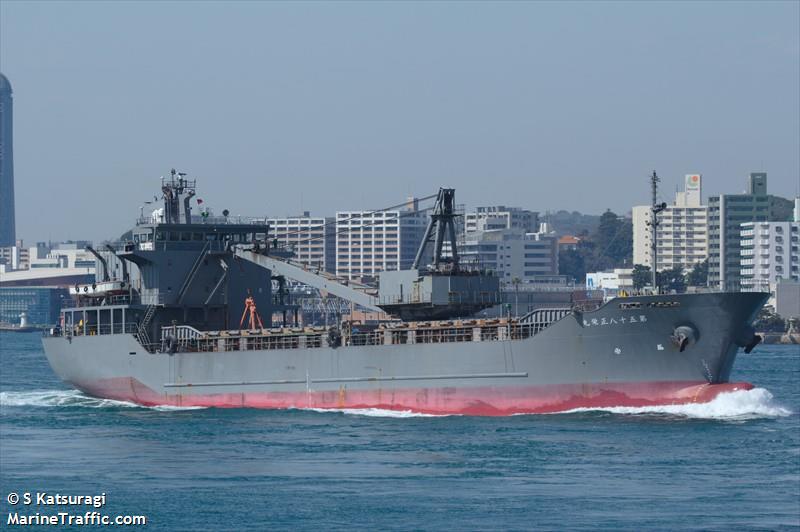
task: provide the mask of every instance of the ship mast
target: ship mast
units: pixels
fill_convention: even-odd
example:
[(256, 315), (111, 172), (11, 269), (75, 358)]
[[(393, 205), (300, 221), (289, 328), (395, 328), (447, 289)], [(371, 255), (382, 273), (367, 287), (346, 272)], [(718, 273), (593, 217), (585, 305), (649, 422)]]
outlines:
[(652, 197), (651, 214), (650, 226), (651, 232), (651, 255), (652, 277), (652, 284), (654, 292), (658, 294), (657, 275), (657, 227), (659, 223), (657, 217), (658, 213), (666, 209), (666, 203), (657, 204), (657, 195), (658, 183), (660, 179), (657, 175), (655, 169), (650, 177)]

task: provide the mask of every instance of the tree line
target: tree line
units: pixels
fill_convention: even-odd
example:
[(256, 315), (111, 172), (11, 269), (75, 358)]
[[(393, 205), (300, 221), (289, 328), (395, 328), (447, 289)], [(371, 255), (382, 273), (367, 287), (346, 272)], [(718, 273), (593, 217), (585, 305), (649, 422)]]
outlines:
[[(652, 280), (650, 267), (641, 265), (633, 265), (632, 255), (633, 241), (633, 232), (632, 221), (607, 210), (600, 218), (598, 226), (592, 232), (584, 231), (577, 236), (580, 240), (575, 249), (565, 250), (559, 254), (559, 274), (568, 276), (578, 284), (584, 284), (587, 272), (601, 271), (616, 268), (633, 268), (633, 287), (638, 290), (652, 284)], [(692, 270), (685, 274), (681, 266), (658, 272), (658, 286), (664, 290), (683, 292), (689, 286), (706, 286), (708, 275), (708, 260), (695, 265)]]
[(597, 228), (590, 232), (585, 230), (577, 236), (580, 240), (575, 249), (565, 250), (559, 254), (559, 274), (568, 276), (579, 284), (584, 284), (587, 272), (601, 271), (607, 269), (625, 267), (630, 268), (632, 263), (633, 234), (632, 221), (607, 210), (600, 218)]

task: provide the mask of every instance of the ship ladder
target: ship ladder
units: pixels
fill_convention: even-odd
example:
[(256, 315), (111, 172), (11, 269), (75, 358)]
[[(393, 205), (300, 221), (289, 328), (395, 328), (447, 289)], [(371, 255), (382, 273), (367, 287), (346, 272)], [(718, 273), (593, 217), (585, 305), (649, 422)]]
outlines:
[(155, 312), (155, 305), (151, 304), (147, 308), (144, 316), (138, 327), (137, 332), (137, 338), (142, 346), (150, 352), (150, 341), (149, 336), (147, 332), (147, 326), (152, 318)]

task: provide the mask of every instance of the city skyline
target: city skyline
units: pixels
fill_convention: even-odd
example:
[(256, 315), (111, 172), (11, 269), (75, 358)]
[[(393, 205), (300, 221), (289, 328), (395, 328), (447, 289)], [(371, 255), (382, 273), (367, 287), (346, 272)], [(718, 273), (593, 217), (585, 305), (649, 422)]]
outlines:
[[(119, 217), (121, 227), (118, 232), (110, 234), (106, 231), (95, 231), (93, 239), (80, 230), (75, 234), (70, 233), (62, 237), (26, 238), (18, 235), (17, 241), (23, 241), (25, 247), (41, 242), (59, 243), (80, 240), (95, 242), (116, 241), (133, 226), (139, 215), (139, 210), (132, 214), (121, 213)], [(331, 212), (294, 211), (288, 210), (284, 212), (279, 210), (259, 215), (243, 212), (231, 212), (230, 220), (242, 219), (247, 220), (259, 218), (269, 220), (311, 217), (331, 220), (320, 226), (335, 225), (335, 215), (339, 212), (355, 211), (357, 209), (345, 209), (334, 206)], [(544, 210), (530, 209), (524, 205), (512, 205), (512, 202), (501, 202), (513, 209), (531, 210), (537, 214), (540, 222), (547, 222), (548, 214), (566, 212), (599, 217), (609, 209), (619, 216), (633, 220), (633, 212), (637, 205), (645, 204), (649, 196), (643, 196), (638, 203), (632, 203), (627, 209), (617, 211), (608, 206), (599, 208), (596, 212), (584, 212), (567, 205)], [(678, 183), (674, 188), (668, 188), (669, 182), (663, 183), (658, 192), (659, 202), (663, 201), (669, 203), (674, 200), (674, 195), (680, 192)], [(701, 201), (705, 207), (710, 197), (722, 194), (745, 194), (745, 186), (723, 192), (704, 191)], [(217, 218), (226, 207), (202, 198), (203, 202), (202, 209), (214, 213)], [(158, 202), (153, 202), (154, 197), (151, 195), (150, 199), (139, 203), (139, 209), (145, 206), (144, 215), (147, 216)], [(477, 209), (497, 206), (483, 203), (472, 205), (464, 205), (466, 209), (465, 214), (477, 214)], [(384, 210), (386, 206), (374, 206), (362, 210), (362, 212), (378, 212)], [(419, 207), (426, 213), (432, 206), (432, 200)], [(796, 194), (784, 197), (789, 200), (800, 196)], [(562, 233), (556, 223), (555, 229)], [(194, 211), (200, 212), (197, 206)], [(772, 195), (783, 197), (779, 194)]]
[[(798, 4), (790, 3), (744, 4), (604, 4), (418, 5), (232, 4), (126, 4), (110, 9), (106, 4), (1, 4), (0, 11), (0, 65), (15, 87), (15, 148), (17, 236), (27, 242), (84, 238), (99, 241), (117, 237), (129, 228), (142, 205), (158, 188), (158, 177), (175, 165), (199, 180), (200, 196), (217, 211), (256, 216), (283, 216), (307, 211), (326, 217), (338, 210), (373, 210), (447, 186), (455, 186), (459, 202), (470, 207), (507, 204), (543, 213), (562, 209), (598, 215), (608, 208), (621, 215), (650, 198), (646, 176), (654, 169), (663, 177), (661, 199), (668, 202), (686, 173), (703, 173), (706, 196), (742, 191), (749, 172), (767, 171), (772, 194), (790, 198), (798, 194), (800, 137)], [(146, 23), (150, 29), (145, 40), (138, 29)]]

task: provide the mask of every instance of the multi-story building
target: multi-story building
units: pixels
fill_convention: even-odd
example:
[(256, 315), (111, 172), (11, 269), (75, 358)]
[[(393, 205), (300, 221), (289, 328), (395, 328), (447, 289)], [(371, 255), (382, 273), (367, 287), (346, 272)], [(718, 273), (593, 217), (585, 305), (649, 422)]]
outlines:
[(4, 271), (21, 270), (27, 270), (29, 266), (29, 249), (24, 247), (24, 244), (22, 240), (17, 240), (15, 244), (11, 246), (0, 247), (0, 269)]
[(16, 241), (15, 224), (14, 180), (13, 171), (13, 147), (12, 128), (13, 124), (12, 89), (9, 80), (0, 72), (0, 247), (14, 247)]
[(29, 269), (46, 268), (95, 268), (95, 257), (85, 249), (92, 244), (87, 241), (70, 241), (55, 244), (49, 244), (41, 242), (35, 247), (31, 247), (29, 251)]
[(517, 229), (526, 232), (534, 232), (539, 230), (538, 212), (534, 212), (515, 207), (495, 206), (488, 206), (484, 207), (477, 207), (476, 212), (467, 213), (464, 218), (464, 231), (467, 233), (500, 229)]
[(45, 269), (95, 268), (95, 257), (85, 249), (92, 243), (86, 241), (72, 241), (54, 244), (43, 242), (39, 242), (34, 246), (26, 248), (20, 239), (15, 246), (0, 248), (0, 268), (5, 272)]
[(340, 277), (354, 279), (376, 276), (381, 271), (389, 270), (410, 269), (412, 265), (430, 217), (424, 212), (418, 210), (416, 201), (412, 199), (405, 210), (377, 211), (340, 211), (336, 213), (335, 227), (336, 255), (335, 274)]
[[(677, 192), (675, 202), (658, 214), (656, 259), (658, 271), (679, 267), (687, 269), (699, 262), (706, 260), (708, 256), (708, 207), (702, 204), (702, 177), (699, 173), (685, 176), (685, 188), (683, 192)], [(635, 206), (632, 211), (633, 233), (633, 263), (652, 267), (651, 214), (651, 206)]]
[(527, 232), (523, 230), (505, 228), (470, 232), (466, 233), (459, 247), (462, 264), (466, 267), (489, 269), (497, 273), (502, 283), (509, 284), (518, 282), (525, 283), (536, 283), (538, 278), (558, 275), (558, 237), (553, 233)]
[(751, 222), (787, 221), (792, 218), (776, 219), (779, 203), (785, 203), (789, 201), (767, 194), (767, 173), (751, 173), (748, 180), (746, 192), (742, 194), (725, 194), (709, 198), (708, 224), (709, 242), (709, 261), (708, 280), (710, 286), (718, 286), (722, 289), (739, 289), (741, 280), (741, 236), (742, 224)]
[(10, 249), (10, 261), (0, 265), (0, 287), (39, 287), (43, 288), (68, 287), (77, 283), (90, 282), (94, 279), (96, 268), (96, 258), (84, 248), (91, 243), (86, 241), (68, 242), (55, 244), (40, 242), (35, 246), (24, 248), (20, 240), (17, 246), (2, 249), (4, 253)]
[(294, 253), (293, 260), (312, 268), (319, 269), (333, 273), (335, 269), (334, 259), (335, 255), (335, 218), (312, 217), (307, 210), (302, 216), (279, 218), (266, 218), (269, 229), (270, 238), (276, 239), (279, 245), (291, 249)]
[(800, 219), (793, 222), (748, 222), (742, 224), (741, 229), (740, 258), (741, 256), (740, 282), (743, 288), (768, 289), (774, 293), (776, 284), (782, 280), (793, 281), (800, 281)]

